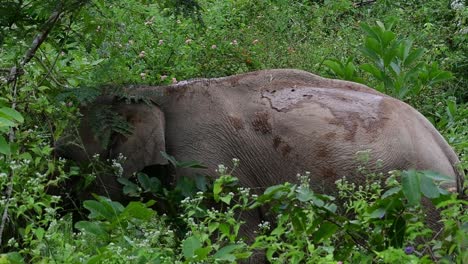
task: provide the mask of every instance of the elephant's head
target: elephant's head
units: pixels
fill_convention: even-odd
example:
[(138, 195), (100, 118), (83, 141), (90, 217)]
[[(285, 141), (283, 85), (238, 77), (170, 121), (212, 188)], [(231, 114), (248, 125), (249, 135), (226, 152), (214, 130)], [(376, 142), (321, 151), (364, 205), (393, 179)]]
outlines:
[[(88, 161), (94, 154), (99, 154), (102, 159), (114, 159), (118, 157), (120, 153), (127, 159), (122, 165), (124, 170), (123, 176), (129, 178), (133, 172), (140, 171), (147, 166), (167, 164), (167, 160), (162, 156), (160, 152), (165, 150), (165, 122), (164, 115), (159, 107), (151, 104), (139, 103), (128, 104), (117, 100), (111, 97), (100, 97), (93, 104), (81, 108), (80, 112), (84, 115), (78, 130), (79, 134), (78, 138), (72, 141), (68, 138), (62, 138), (58, 143), (56, 147), (57, 155), (74, 160), (80, 163)], [(109, 119), (112, 115), (107, 117), (102, 113), (106, 111), (116, 117), (116, 122), (122, 122), (121, 126), (132, 127), (132, 131), (127, 135), (118, 134), (120, 124), (115, 124), (117, 128), (113, 129), (108, 128), (110, 122)], [(103, 148), (102, 136), (107, 133), (108, 141)], [(96, 116), (101, 116), (101, 118), (96, 118)]]

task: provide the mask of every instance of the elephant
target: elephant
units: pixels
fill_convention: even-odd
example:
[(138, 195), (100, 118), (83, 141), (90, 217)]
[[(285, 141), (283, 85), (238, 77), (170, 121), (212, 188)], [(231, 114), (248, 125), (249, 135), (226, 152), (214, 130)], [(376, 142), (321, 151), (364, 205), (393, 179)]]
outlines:
[[(311, 186), (315, 191), (330, 194), (336, 192), (335, 181), (344, 176), (356, 183), (364, 183), (366, 177), (357, 172), (356, 152), (370, 150), (369, 167), (381, 172), (409, 169), (430, 170), (449, 176), (454, 180), (444, 188), (461, 191), (463, 176), (455, 167), (459, 161), (457, 155), (430, 122), (416, 110), (407, 104), (361, 84), (347, 81), (324, 78), (302, 70), (286, 69), (274, 69), (258, 71), (226, 77), (209, 79), (197, 79), (166, 86), (140, 86), (125, 88), (130, 95), (150, 97), (154, 104), (127, 104), (108, 97), (101, 98), (94, 103), (112, 105), (134, 128), (133, 134), (127, 137), (116, 137), (108, 148), (102, 149), (90, 129), (87, 120), (86, 109), (82, 110), (84, 117), (79, 130), (87, 154), (78, 149), (66, 150), (63, 155), (81, 162), (94, 153), (100, 154), (102, 158), (116, 158), (121, 152), (127, 159), (123, 165), (125, 178), (150, 166), (169, 164), (160, 151), (166, 152), (181, 161), (192, 160), (201, 162), (207, 166), (206, 174), (215, 177), (218, 164), (229, 165), (233, 157), (242, 161), (234, 173), (239, 179), (240, 185), (261, 191), (270, 186), (287, 182), (297, 182), (296, 174), (309, 171)], [(256, 227), (264, 213), (259, 212), (248, 220)], [(195, 169), (177, 169), (176, 175), (192, 175)], [(106, 184), (111, 185), (111, 179), (106, 179)]]

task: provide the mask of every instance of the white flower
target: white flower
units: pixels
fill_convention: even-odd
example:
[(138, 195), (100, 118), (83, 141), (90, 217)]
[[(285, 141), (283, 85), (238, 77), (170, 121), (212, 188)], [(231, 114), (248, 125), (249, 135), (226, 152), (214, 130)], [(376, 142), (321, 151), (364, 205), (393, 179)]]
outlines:
[(219, 166), (218, 164), (218, 169), (215, 171), (220, 174), (225, 174), (227, 171), (227, 167), (222, 164), (220, 164)]

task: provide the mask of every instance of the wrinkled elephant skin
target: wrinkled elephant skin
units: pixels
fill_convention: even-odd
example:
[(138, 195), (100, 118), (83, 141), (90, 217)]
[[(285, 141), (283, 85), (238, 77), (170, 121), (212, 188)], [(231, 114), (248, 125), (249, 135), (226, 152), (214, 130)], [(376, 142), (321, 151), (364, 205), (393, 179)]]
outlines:
[[(126, 177), (150, 165), (165, 163), (159, 152), (164, 151), (181, 161), (196, 160), (208, 166), (206, 173), (214, 176), (218, 164), (230, 165), (232, 158), (239, 158), (241, 163), (235, 174), (240, 180), (241, 185), (259, 189), (286, 182), (297, 182), (296, 174), (309, 171), (311, 176), (311, 185), (316, 191), (331, 193), (335, 191), (335, 181), (344, 176), (356, 183), (363, 183), (365, 177), (357, 173), (356, 152), (370, 149), (370, 161), (368, 166), (383, 172), (396, 169), (418, 169), (435, 171), (452, 177), (457, 182), (447, 188), (459, 188), (461, 180), (455, 166), (459, 158), (429, 121), (409, 105), (357, 83), (323, 78), (303, 71), (302, 70), (266, 70), (222, 78), (185, 81), (172, 86), (128, 88), (128, 92), (151, 97), (158, 105), (122, 105), (122, 112), (135, 129), (135, 134), (113, 145), (111, 150), (102, 151), (91, 148), (96, 144), (84, 125), (81, 133), (86, 146), (92, 152), (106, 153), (108, 159), (123, 153), (128, 159), (124, 166)], [(377, 160), (381, 160), (382, 167), (376, 167)], [(192, 171), (177, 172), (186, 175)], [(74, 154), (75, 159), (79, 159), (80, 155)], [(256, 226), (257, 220), (252, 225)]]

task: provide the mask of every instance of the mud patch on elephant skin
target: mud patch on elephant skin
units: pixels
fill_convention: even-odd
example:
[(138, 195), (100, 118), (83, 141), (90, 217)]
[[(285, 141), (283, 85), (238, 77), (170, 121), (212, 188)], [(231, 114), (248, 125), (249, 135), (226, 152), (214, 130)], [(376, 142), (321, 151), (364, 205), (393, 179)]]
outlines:
[(326, 133), (323, 137), (325, 140), (331, 140), (335, 138), (336, 134), (337, 133), (331, 132)]
[(279, 136), (275, 136), (273, 139), (273, 145), (274, 149), (280, 152), (283, 157), (287, 156), (292, 150), (292, 147), (285, 141)]
[(343, 126), (346, 131), (344, 138), (345, 140), (350, 141), (354, 141), (357, 130), (359, 126), (358, 123), (362, 122), (359, 113), (353, 112), (351, 113), (347, 113), (343, 115), (338, 115), (334, 113), (335, 117), (335, 118), (329, 121), (329, 125), (330, 124), (338, 126)]
[(323, 168), (320, 170), (320, 174), (324, 177), (322, 178), (325, 179), (333, 178), (333, 179), (337, 177), (337, 175), (336, 171), (332, 168)]
[(283, 157), (287, 156), (292, 150), (292, 147), (287, 144), (285, 144), (281, 149), (281, 153)]
[(379, 132), (382, 128), (386, 126), (387, 121), (390, 120), (390, 115), (394, 110), (401, 106), (397, 105), (401, 102), (392, 99), (388, 99), (384, 98), (378, 104), (376, 111), (372, 113), (358, 112), (346, 112), (334, 110), (331, 111), (334, 117), (333, 119), (329, 120), (329, 124), (338, 126), (342, 126), (346, 132), (343, 139), (350, 141), (355, 141), (355, 136), (359, 127), (365, 130), (366, 133), (369, 134), (371, 139), (375, 139), (379, 136)]
[(269, 118), (269, 114), (266, 112), (257, 112), (256, 111), (254, 120), (252, 122), (252, 126), (255, 131), (258, 131), (262, 133), (263, 134), (270, 134), (272, 130), (272, 127), (268, 120)]
[(325, 159), (329, 157), (331, 153), (327, 145), (322, 143), (319, 143), (317, 146), (317, 150), (316, 155), (318, 158), (322, 158)]
[(244, 129), (244, 124), (241, 118), (233, 116), (228, 116), (228, 119), (231, 126), (237, 131)]
[(273, 139), (273, 146), (276, 151), (280, 145), (283, 141), (281, 137), (279, 136), (275, 136)]

